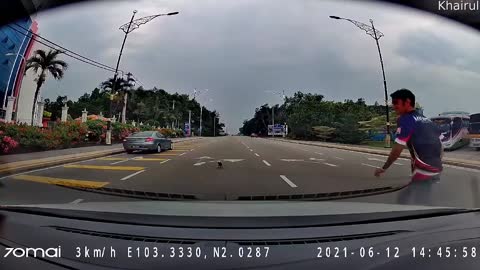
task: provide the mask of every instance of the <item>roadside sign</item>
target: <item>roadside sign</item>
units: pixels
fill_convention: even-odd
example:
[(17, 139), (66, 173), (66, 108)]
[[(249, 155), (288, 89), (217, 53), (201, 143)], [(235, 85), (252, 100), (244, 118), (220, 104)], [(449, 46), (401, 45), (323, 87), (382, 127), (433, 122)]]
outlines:
[(184, 127), (184, 131), (188, 137), (189, 136), (190, 136), (191, 131), (189, 123), (185, 123)]
[(275, 126), (271, 125), (268, 125), (268, 135), (283, 136), (286, 132), (286, 127), (285, 125), (277, 124)]

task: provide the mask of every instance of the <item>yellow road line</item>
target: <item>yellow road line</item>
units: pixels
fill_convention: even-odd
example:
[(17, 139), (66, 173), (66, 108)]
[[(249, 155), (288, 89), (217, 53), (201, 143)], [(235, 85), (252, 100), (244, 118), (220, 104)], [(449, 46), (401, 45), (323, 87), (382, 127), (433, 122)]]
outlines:
[(162, 161), (167, 160), (169, 159), (159, 158), (136, 158), (131, 160), (136, 161)]
[(143, 167), (122, 166), (108, 166), (88, 165), (78, 165), (74, 164), (72, 165), (65, 165), (64, 168), (70, 168), (89, 169), (108, 170), (112, 170), (131, 171), (138, 171), (146, 169)]
[(110, 183), (108, 182), (101, 182), (81, 180), (58, 178), (29, 175), (19, 175), (17, 176), (11, 177), (18, 180), (22, 180), (35, 182), (48, 184), (66, 186), (70, 187), (89, 188), (100, 188)]
[(97, 160), (106, 160), (110, 161), (121, 160), (126, 160), (129, 158), (115, 158), (111, 157), (113, 158), (100, 158)]

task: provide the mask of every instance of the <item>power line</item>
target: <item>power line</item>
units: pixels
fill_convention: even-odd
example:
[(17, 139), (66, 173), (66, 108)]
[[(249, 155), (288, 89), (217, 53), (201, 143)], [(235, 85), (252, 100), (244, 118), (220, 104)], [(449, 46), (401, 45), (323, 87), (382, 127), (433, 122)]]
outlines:
[(88, 60), (89, 61), (99, 65), (103, 66), (107, 68), (114, 69), (114, 68), (96, 61), (89, 58), (81, 55), (70, 50), (62, 46), (43, 37), (38, 34), (32, 32), (31, 30), (24, 27), (16, 23), (13, 23), (17, 26), (37, 37), (51, 44), (60, 48), (65, 51), (67, 51), (75, 55)]
[[(41, 41), (35, 38), (35, 41), (49, 48), (56, 50), (62, 51), (62, 53), (77, 60), (90, 65), (109, 71), (114, 73), (115, 69), (105, 65), (102, 64), (98, 65), (94, 63), (97, 61), (93, 61), (88, 58), (82, 56), (84, 59), (78, 57), (73, 55), (69, 53), (58, 49), (59, 48), (54, 47), (51, 45)], [(32, 37), (32, 36), (22, 32), (19, 30), (9, 25), (8, 25), (10, 28), (19, 33), (28, 37)], [(36, 35), (29, 30), (28, 31), (31, 35)], [(88, 61), (84, 60), (85, 59), (88, 59)], [(74, 53), (77, 55), (79, 54)], [(119, 70), (122, 72), (124, 71)]]

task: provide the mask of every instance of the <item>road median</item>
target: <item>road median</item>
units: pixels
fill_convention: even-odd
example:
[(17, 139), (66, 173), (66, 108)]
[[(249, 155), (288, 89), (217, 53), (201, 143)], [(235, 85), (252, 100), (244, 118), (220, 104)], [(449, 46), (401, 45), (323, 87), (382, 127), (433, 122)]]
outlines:
[[(110, 149), (96, 151), (95, 147), (91, 147), (92, 151), (69, 154), (59, 154), (59, 152), (55, 150), (41, 152), (42, 154), (51, 153), (51, 156), (39, 158), (35, 157), (35, 153), (31, 153), (32, 158), (30, 159), (10, 162), (0, 164), (0, 176), (5, 176), (17, 173), (54, 166), (97, 158), (118, 154), (125, 152), (122, 145), (118, 144), (119, 145), (112, 145)], [(200, 139), (200, 137), (196, 137), (194, 138), (184, 138), (172, 139), (173, 143), (181, 143)]]
[[(319, 142), (309, 141), (304, 141), (288, 139), (278, 138), (273, 139), (269, 138), (267, 139), (273, 140), (280, 141), (297, 144), (308, 145), (329, 148), (351, 151), (377, 155), (388, 156), (391, 150), (383, 149), (374, 149), (369, 147), (365, 147), (353, 145), (346, 145), (334, 143)], [(471, 160), (454, 158), (444, 157), (442, 162), (447, 165), (469, 168), (474, 169), (480, 169), (480, 161)], [(410, 158), (410, 155), (407, 153), (402, 153), (401, 158)]]

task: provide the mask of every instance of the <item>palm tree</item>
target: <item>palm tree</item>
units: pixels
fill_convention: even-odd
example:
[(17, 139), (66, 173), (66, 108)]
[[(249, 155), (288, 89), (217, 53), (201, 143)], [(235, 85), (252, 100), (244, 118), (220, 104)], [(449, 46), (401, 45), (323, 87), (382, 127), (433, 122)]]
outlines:
[(47, 52), (43, 50), (39, 49), (35, 51), (33, 56), (27, 60), (25, 72), (31, 69), (39, 76), (35, 80), (37, 85), (36, 87), (32, 109), (32, 119), (31, 124), (34, 125), (34, 117), (37, 99), (41, 88), (45, 81), (48, 74), (50, 74), (54, 79), (58, 80), (62, 79), (64, 75), (64, 71), (68, 68), (68, 64), (61, 60), (57, 59), (58, 55), (63, 53), (57, 50), (50, 50)]
[[(111, 91), (115, 88), (116, 92), (117, 93), (111, 93), (114, 95), (111, 100), (113, 103), (114, 99), (116, 104), (117, 103), (123, 99), (122, 112), (122, 123), (125, 123), (126, 119), (126, 112), (127, 100), (128, 90), (134, 85), (135, 81), (130, 75), (132, 74), (128, 73), (128, 79), (118, 78), (117, 79), (116, 83), (115, 83), (114, 78), (110, 78), (107, 80), (101, 83), (101, 88), (105, 91)], [(115, 94), (120, 93), (119, 97), (115, 99)], [(116, 107), (118, 108), (118, 103)]]

